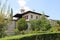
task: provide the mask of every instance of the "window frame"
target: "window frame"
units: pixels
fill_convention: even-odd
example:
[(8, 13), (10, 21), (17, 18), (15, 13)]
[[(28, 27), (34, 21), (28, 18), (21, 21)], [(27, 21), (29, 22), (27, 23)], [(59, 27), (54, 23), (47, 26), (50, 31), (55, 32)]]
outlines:
[(31, 18), (33, 18), (33, 15), (31, 15)]

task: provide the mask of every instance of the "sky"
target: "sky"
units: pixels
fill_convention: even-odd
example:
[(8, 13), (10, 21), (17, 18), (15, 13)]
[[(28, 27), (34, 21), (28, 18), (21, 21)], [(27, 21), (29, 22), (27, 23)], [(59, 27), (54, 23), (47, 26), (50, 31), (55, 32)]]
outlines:
[(50, 16), (49, 19), (58, 20), (60, 20), (60, 0), (8, 0), (9, 5), (10, 3), (11, 8), (13, 8), (14, 15), (15, 14), (19, 12), (20, 12), (21, 7), (22, 8), (26, 9), (26, 11), (31, 10), (33, 11), (34, 10), (39, 13), (40, 13), (44, 12), (45, 14)]

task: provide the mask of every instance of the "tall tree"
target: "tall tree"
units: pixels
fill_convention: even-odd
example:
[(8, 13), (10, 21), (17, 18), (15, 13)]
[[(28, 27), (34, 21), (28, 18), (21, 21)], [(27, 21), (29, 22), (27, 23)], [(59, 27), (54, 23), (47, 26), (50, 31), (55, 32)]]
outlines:
[(4, 35), (4, 33), (6, 25), (5, 16), (2, 14), (0, 14), (0, 37), (3, 37)]
[[(7, 4), (6, 2), (8, 1), (6, 0), (7, 1), (3, 4), (2, 5), (1, 3), (2, 7), (0, 7), (0, 37), (4, 37), (5, 36), (5, 32), (8, 22), (7, 23), (8, 18), (6, 16), (8, 15), (5, 15), (7, 8), (6, 10)], [(1, 0), (1, 1), (2, 1), (3, 0)], [(9, 14), (9, 13), (8, 12), (8, 14)]]
[(10, 19), (11, 20), (13, 20), (13, 9), (11, 8)]
[(3, 0), (0, 0), (0, 7), (1, 5), (1, 1)]

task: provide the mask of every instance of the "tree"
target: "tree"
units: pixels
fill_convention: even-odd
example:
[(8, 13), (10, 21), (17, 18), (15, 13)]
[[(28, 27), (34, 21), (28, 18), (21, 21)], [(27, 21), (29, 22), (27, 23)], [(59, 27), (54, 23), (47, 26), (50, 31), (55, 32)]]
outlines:
[(51, 27), (49, 20), (46, 18), (45, 14), (42, 14), (42, 16), (40, 20), (38, 20), (38, 23), (40, 21), (40, 28), (42, 31), (46, 31), (50, 29)]
[[(46, 18), (45, 14), (42, 14), (41, 18), (37, 20), (31, 20), (30, 19), (31, 29), (36, 32), (39, 31), (45, 31), (49, 30), (51, 26), (49, 22)], [(36, 40), (38, 40), (38, 36), (36, 36)], [(36, 33), (36, 35), (37, 35), (37, 34)]]
[(49, 22), (49, 19), (48, 21), (45, 15), (46, 14), (42, 14), (40, 19), (36, 20), (31, 20), (30, 22), (32, 31), (33, 30), (37, 30), (38, 31), (42, 30), (43, 31), (47, 31), (51, 26)]
[(54, 20), (58, 23), (56, 24), (59, 24), (60, 27), (60, 20)]
[(10, 19), (11, 21), (13, 18), (13, 9), (11, 8)]
[(1, 3), (2, 0), (0, 2), (0, 37), (3, 37), (4, 36), (5, 26), (6, 28), (6, 23), (4, 11), (5, 8), (3, 7), (4, 5), (7, 6), (5, 4), (1, 7), (2, 4)]
[(4, 33), (6, 25), (5, 16), (2, 14), (0, 14), (0, 37), (3, 37), (4, 35)]
[(9, 24), (8, 24), (9, 26), (12, 22), (13, 18), (13, 9), (11, 7), (11, 10), (9, 5), (7, 13), (9, 13), (7, 16), (7, 17)]
[(23, 18), (22, 18), (18, 20), (17, 23), (16, 28), (20, 31), (26, 30), (28, 27), (26, 20)]
[(30, 20), (31, 28), (30, 29), (34, 31), (36, 30), (37, 31), (41, 30), (40, 29), (39, 23), (38, 20)]
[(7, 25), (8, 24), (9, 24), (8, 20), (10, 19), (6, 18), (10, 16), (8, 15), (8, 16), (4, 13), (8, 13), (9, 14), (10, 13), (5, 10), (7, 10), (6, 6), (7, 8), (7, 1), (3, 4), (1, 4), (1, 1), (3, 0), (0, 0), (0, 37), (4, 37), (6, 34), (5, 33)]

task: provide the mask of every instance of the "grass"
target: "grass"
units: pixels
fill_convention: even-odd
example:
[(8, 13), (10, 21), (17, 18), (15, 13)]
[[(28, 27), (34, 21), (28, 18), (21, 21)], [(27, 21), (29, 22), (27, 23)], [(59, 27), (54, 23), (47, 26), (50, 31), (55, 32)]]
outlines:
[(21, 35), (12, 36), (3, 38), (0, 38), (0, 40), (9, 40), (16, 39), (20, 39), (26, 37), (28, 37), (36, 35), (40, 35), (49, 34), (53, 34), (60, 33), (60, 32), (48, 32), (44, 33), (32, 33)]

